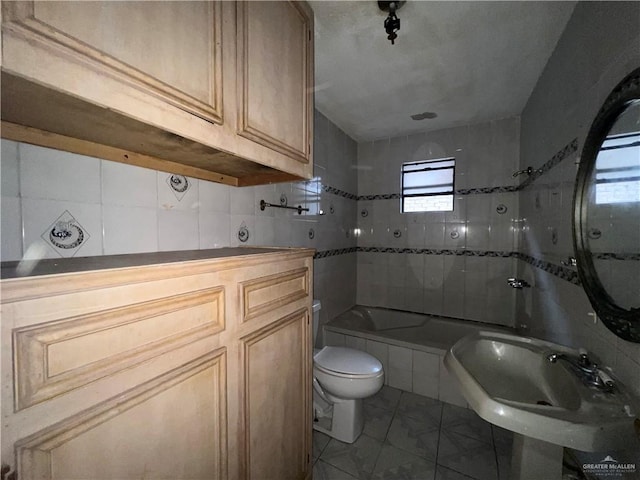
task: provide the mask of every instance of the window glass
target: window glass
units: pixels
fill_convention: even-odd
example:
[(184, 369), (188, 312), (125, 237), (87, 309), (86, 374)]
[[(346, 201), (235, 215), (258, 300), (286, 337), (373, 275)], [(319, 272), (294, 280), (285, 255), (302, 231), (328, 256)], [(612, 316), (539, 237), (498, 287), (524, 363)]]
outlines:
[(402, 212), (445, 211), (453, 211), (454, 178), (455, 172), (455, 159), (450, 158), (436, 160), (404, 163), (402, 167)]

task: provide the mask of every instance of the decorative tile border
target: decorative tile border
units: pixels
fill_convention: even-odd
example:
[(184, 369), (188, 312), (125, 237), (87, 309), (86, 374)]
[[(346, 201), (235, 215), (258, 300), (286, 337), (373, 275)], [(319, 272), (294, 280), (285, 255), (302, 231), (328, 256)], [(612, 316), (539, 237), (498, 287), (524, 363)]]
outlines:
[(570, 268), (554, 264), (531, 256), (520, 252), (514, 252), (516, 253), (515, 257), (533, 266), (569, 282), (575, 285), (581, 285), (577, 272)]
[(457, 195), (485, 194), (498, 193), (504, 193), (515, 192), (519, 190), (519, 186), (512, 186), (485, 187), (480, 188), (460, 189), (455, 190), (453, 194)]
[(518, 190), (522, 190), (532, 184), (535, 180), (548, 172), (572, 154), (578, 150), (578, 139), (574, 138), (573, 140), (554, 155), (551, 159), (546, 162), (539, 168), (534, 170), (534, 172), (518, 186)]
[(604, 252), (602, 253), (592, 253), (592, 258), (600, 260), (612, 260), (635, 261), (640, 261), (640, 253), (622, 253)]
[(413, 254), (438, 255), (475, 257), (515, 258), (526, 262), (531, 265), (554, 275), (575, 285), (581, 285), (576, 271), (570, 268), (554, 264), (531, 256), (520, 252), (510, 251), (498, 251), (476, 250), (458, 249), (460, 250), (442, 249), (399, 248), (379, 247), (357, 247), (357, 252), (380, 253)]
[(318, 259), (351, 253), (354, 253), (358, 251), (358, 247), (348, 247), (348, 248), (317, 251), (314, 255), (313, 259)]
[(496, 257), (507, 258), (515, 256), (516, 252), (506, 251), (494, 251), (476, 250), (460, 249), (456, 250), (448, 249), (405, 248), (377, 247), (357, 247), (357, 252), (376, 253), (387, 253), (410, 254), (438, 255), (457, 256), (480, 257)]
[[(464, 189), (458, 189), (454, 191), (454, 195), (465, 195), (482, 194), (501, 193), (516, 192), (520, 188), (517, 186), (500, 186), (496, 187), (487, 187)], [(401, 199), (401, 193), (392, 193), (390, 194), (362, 195), (357, 197), (357, 200), (378, 200)]]
[[(467, 195), (482, 194), (503, 193), (518, 192), (528, 187), (538, 178), (548, 172), (572, 154), (578, 150), (578, 141), (576, 137), (568, 144), (559, 151), (549, 160), (542, 165), (542, 167), (535, 169), (533, 173), (519, 185), (513, 185), (490, 187), (485, 187), (462, 189), (458, 189), (454, 191), (454, 195)], [(402, 195), (399, 193), (387, 194), (361, 195), (356, 197), (350, 194), (350, 198), (354, 197), (358, 200), (377, 200), (400, 199)]]
[(357, 200), (381, 200), (396, 199), (400, 199), (402, 194), (398, 193), (393, 193), (391, 194), (387, 194), (365, 195), (359, 196), (358, 195)]
[[(581, 284), (577, 273), (574, 269), (554, 264), (547, 261), (536, 258), (524, 253), (512, 251), (495, 251), (458, 249), (460, 250), (444, 249), (408, 248), (378, 247), (351, 247), (347, 248), (321, 251), (315, 253), (314, 259), (324, 258), (356, 252), (371, 253), (418, 254), (475, 257), (514, 258), (521, 260), (531, 265), (570, 283), (580, 286)], [(638, 254), (630, 254), (634, 260), (640, 257)]]
[(327, 185), (322, 184), (322, 188), (325, 192), (329, 193), (349, 199), (353, 200), (357, 200), (358, 199), (357, 195), (353, 194), (328, 185)]

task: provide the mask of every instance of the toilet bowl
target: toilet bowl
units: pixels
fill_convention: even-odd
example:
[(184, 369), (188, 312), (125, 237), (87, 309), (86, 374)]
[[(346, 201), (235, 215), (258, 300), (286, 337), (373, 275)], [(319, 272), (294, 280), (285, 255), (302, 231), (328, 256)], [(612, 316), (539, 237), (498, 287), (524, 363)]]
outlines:
[[(346, 443), (353, 443), (362, 432), (364, 424), (362, 405), (363, 399), (373, 395), (379, 391), (384, 382), (384, 372), (380, 361), (368, 353), (350, 348), (328, 346), (314, 351), (313, 374), (313, 385), (314, 429)], [(314, 340), (318, 327), (320, 302), (314, 299)]]

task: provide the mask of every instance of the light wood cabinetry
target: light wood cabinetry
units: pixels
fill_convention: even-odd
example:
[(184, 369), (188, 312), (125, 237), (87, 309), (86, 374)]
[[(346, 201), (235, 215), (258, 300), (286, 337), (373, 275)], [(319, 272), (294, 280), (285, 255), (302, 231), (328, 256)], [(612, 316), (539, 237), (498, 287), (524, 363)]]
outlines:
[(313, 66), (311, 44), (312, 29), (310, 25), (310, 18), (302, 4), (284, 1), (270, 2), (238, 2), (237, 46), (237, 67), (240, 104), (239, 115), (239, 134), (282, 153), (302, 163), (308, 163), (311, 155), (310, 129), (312, 109), (308, 105), (309, 98), (308, 91), (313, 88)]
[(313, 42), (313, 14), (305, 2), (219, 2), (215, 1), (165, 2), (59, 2), (2, 2), (2, 137), (13, 139), (239, 186), (312, 177)]
[(2, 460), (15, 468), (20, 479), (59, 479), (82, 478), (118, 480), (145, 478), (236, 479), (310, 479), (311, 421), (311, 349), (310, 302), (312, 271), (312, 250), (238, 249), (181, 253), (177, 259), (170, 253), (131, 256), (133, 265), (102, 269), (110, 257), (69, 260), (85, 271), (2, 280)]

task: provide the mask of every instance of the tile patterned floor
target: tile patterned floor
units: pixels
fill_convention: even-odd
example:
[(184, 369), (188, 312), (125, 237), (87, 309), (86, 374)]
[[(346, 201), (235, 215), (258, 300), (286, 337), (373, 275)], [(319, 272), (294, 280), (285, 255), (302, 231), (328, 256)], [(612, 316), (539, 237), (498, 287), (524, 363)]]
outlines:
[(384, 386), (380, 392), (364, 402), (365, 425), (363, 433), (354, 444), (345, 444), (314, 430), (313, 436), (314, 480), (381, 480), (508, 480), (512, 436), (510, 432), (491, 425), (480, 418), (471, 410), (458, 407), (415, 394)]

